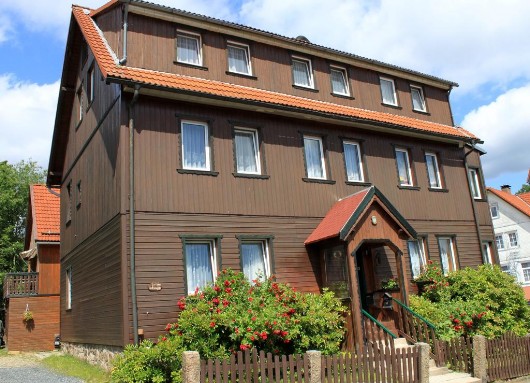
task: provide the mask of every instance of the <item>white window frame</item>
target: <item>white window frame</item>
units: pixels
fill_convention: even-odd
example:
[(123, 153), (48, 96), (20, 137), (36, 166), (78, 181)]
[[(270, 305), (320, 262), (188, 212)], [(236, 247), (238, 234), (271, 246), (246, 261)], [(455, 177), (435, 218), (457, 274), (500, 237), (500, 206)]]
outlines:
[[(364, 176), (363, 163), (361, 155), (360, 145), (359, 142), (355, 141), (348, 140), (344, 140), (343, 143), (344, 158), (346, 170), (346, 175), (348, 182), (364, 182)], [(358, 164), (360, 176), (360, 179), (353, 179), (348, 176), (348, 163), (346, 160), (346, 146), (349, 145), (354, 146), (357, 153), (358, 160)]]
[[(234, 148), (235, 151), (234, 155), (236, 163), (236, 172), (240, 174), (254, 174), (261, 175), (261, 164), (260, 151), (258, 129), (239, 127), (234, 127)], [(235, 139), (237, 133), (249, 134), (248, 133), (252, 134), (254, 147), (256, 168), (255, 172), (240, 170), (239, 165), (237, 161), (237, 142)]]
[[(440, 170), (438, 161), (438, 157), (436, 153), (430, 152), (426, 152), (425, 155), (425, 159), (427, 168), (427, 172), (429, 183), (429, 187), (433, 189), (441, 189), (442, 187), (442, 183)], [(427, 161), (427, 157), (429, 157), (433, 158), (432, 164), (434, 165), (433, 174), (434, 172), (435, 176), (436, 185), (433, 186), (429, 170), (429, 162)]]
[(470, 168), (469, 171), (469, 176), (471, 185), (471, 192), (474, 199), (481, 199), (482, 197), (482, 192), (481, 194), (479, 175), (478, 169)]
[(188, 267), (189, 259), (188, 261), (189, 254), (186, 248), (187, 246), (195, 244), (207, 244), (209, 248), (209, 253), (210, 264), (212, 275), (212, 283), (215, 283), (218, 271), (217, 270), (218, 266), (217, 261), (217, 239), (207, 239), (195, 238), (193, 239), (186, 239), (183, 244), (185, 257), (185, 270), (184, 270), (186, 277), (186, 290), (188, 295), (196, 293), (195, 292), (198, 287), (200, 292), (201, 288), (202, 287), (197, 286), (191, 286), (190, 281), (188, 275)]
[[(414, 186), (414, 182), (412, 177), (411, 162), (410, 164), (409, 152), (407, 149), (399, 148), (395, 148), (396, 156), (396, 162), (398, 174), (398, 181), (400, 186)], [(401, 180), (400, 168), (399, 163), (399, 158), (398, 153), (404, 153), (405, 155), (405, 163), (408, 180)]]
[[(203, 122), (198, 121), (186, 120), (182, 120), (181, 123), (181, 146), (182, 164), (182, 168), (187, 170), (210, 171), (211, 169), (210, 151), (209, 132), (209, 128), (208, 124)], [(205, 158), (206, 166), (202, 168), (198, 167), (186, 166), (185, 157), (186, 153), (184, 145), (185, 139), (184, 140), (185, 132), (184, 124), (199, 125), (204, 127), (205, 151)]]
[[(490, 212), (492, 219), (496, 219), (500, 218), (499, 212), (499, 208), (498, 203), (494, 202), (490, 204)], [(495, 209), (496, 214), (494, 216), (493, 212)]]
[(530, 262), (521, 262), (521, 268), (522, 280), (524, 284), (529, 284), (530, 282)]
[[(508, 240), (509, 248), (518, 248), (519, 246), (519, 240), (517, 231), (514, 231), (506, 233), (508, 236)], [(514, 240), (512, 240), (512, 236), (514, 236)]]
[(87, 80), (87, 99), (88, 103), (87, 107), (94, 101), (95, 93), (94, 87), (95, 85), (95, 66), (93, 65), (88, 69)]
[[(410, 85), (411, 90), (411, 94), (413, 110), (422, 112), (426, 112), (426, 105), (423, 90), (420, 86)], [(414, 100), (413, 93), (415, 91), (417, 91), (421, 101), (421, 108), (416, 108), (414, 104)]]
[[(437, 238), (437, 239), (439, 250), (440, 258), (442, 269), (445, 275), (452, 271), (458, 270), (458, 265), (456, 261), (456, 252), (454, 240), (454, 237), (448, 236), (441, 236)], [(443, 264), (442, 257), (440, 241), (449, 241), (449, 246), (450, 254), (448, 254), (448, 262), (452, 262), (452, 270), (449, 264), (447, 266), (450, 268), (447, 270), (445, 270)]]
[(83, 101), (83, 92), (82, 85), (78, 90), (77, 94), (78, 106), (78, 122), (80, 122), (82, 121), (84, 116)]
[[(241, 270), (244, 274), (243, 263), (243, 255), (241, 249), (242, 245), (247, 244), (257, 244), (261, 245), (263, 257), (263, 262), (265, 267), (264, 274), (264, 278), (267, 279), (272, 275), (272, 269), (269, 245), (269, 239), (260, 239), (240, 238), (240, 254)], [(252, 278), (251, 281), (254, 279), (256, 278)]]
[[(202, 47), (202, 37), (200, 34), (184, 30), (177, 30), (176, 45), (176, 61), (180, 63), (196, 66), (203, 66)], [(197, 54), (198, 62), (193, 62), (181, 59), (178, 53), (178, 40), (179, 36), (191, 39), (195, 39), (197, 43)]]
[[(419, 237), (419, 238), (415, 240), (411, 240), (407, 241), (407, 250), (409, 254), (409, 258), (411, 265), (411, 270), (412, 276), (413, 278), (417, 278), (421, 273), (424, 267), (426, 267), (427, 263), (426, 253), (425, 249), (425, 239), (421, 237)], [(420, 269), (418, 274), (416, 276), (415, 274), (413, 266), (412, 258), (409, 245), (414, 244), (418, 247), (417, 248), (419, 253), (419, 263)]]
[(495, 234), (495, 239), (496, 245), (498, 250), (502, 250), (506, 249), (504, 242), (503, 234), (497, 234), (496, 236)]
[[(381, 76), (379, 77), (380, 81), (380, 86), (382, 103), (386, 105), (397, 106), (398, 106), (397, 96), (395, 84), (394, 80), (390, 78)], [(392, 87), (393, 97), (393, 102), (387, 102), (384, 100), (383, 91), (383, 82), (385, 81), (390, 83)]]
[[(252, 68), (250, 56), (250, 49), (249, 45), (244, 44), (231, 41), (227, 41), (228, 71), (232, 73), (242, 74), (245, 75), (252, 76)], [(231, 70), (230, 67), (230, 56), (229, 52), (230, 48), (234, 48), (237, 49), (242, 50), (245, 52), (246, 60), (246, 66), (247, 70), (246, 72), (242, 72), (235, 70)]]
[[(323, 141), (322, 137), (309, 135), (303, 135), (304, 145), (304, 154), (306, 170), (307, 178), (312, 179), (316, 179), (325, 180), (327, 179), (327, 175), (325, 159), (325, 155), (323, 145)], [(320, 161), (323, 177), (313, 177), (309, 175), (309, 169), (307, 161), (307, 151), (306, 140), (314, 140), (319, 142), (320, 154)]]
[(66, 310), (71, 310), (72, 308), (72, 268), (71, 266), (66, 269), (66, 281), (65, 285), (66, 287), (65, 298), (65, 302)]
[[(293, 56), (291, 57), (292, 63), (292, 69), (293, 83), (296, 87), (297, 86), (310, 89), (314, 89), (314, 83), (312, 65), (311, 60), (309, 59), (297, 56)], [(298, 84), (296, 83), (296, 79), (294, 75), (294, 62), (296, 62), (303, 63), (306, 67), (308, 75), (309, 85), (302, 84)]]
[[(344, 96), (350, 96), (349, 82), (348, 79), (347, 72), (346, 68), (335, 66), (330, 66), (330, 78), (332, 90), (333, 95), (334, 94)], [(340, 73), (344, 84), (345, 92), (341, 92), (337, 91), (333, 88), (333, 85), (332, 72), (336, 72)]]
[(488, 241), (484, 241), (482, 244), (483, 258), (483, 263), (492, 265), (494, 264), (492, 250), (492, 243)]

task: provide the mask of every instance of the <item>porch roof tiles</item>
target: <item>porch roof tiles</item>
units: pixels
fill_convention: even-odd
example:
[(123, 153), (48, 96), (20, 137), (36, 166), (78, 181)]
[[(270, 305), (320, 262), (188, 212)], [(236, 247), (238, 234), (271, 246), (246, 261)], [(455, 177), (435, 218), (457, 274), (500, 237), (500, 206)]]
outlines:
[(44, 185), (36, 184), (30, 186), (30, 196), (31, 200), (34, 225), (36, 231), (35, 236), (35, 241), (52, 242), (60, 242), (60, 196), (59, 198), (60, 189), (54, 188), (49, 189)]

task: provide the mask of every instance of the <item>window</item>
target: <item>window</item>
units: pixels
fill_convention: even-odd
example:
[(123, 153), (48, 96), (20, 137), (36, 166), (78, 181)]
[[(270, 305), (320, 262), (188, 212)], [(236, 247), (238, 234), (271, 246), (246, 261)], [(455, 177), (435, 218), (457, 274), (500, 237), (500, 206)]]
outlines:
[(413, 86), (411, 86), (411, 94), (412, 98), (413, 110), (417, 111), (426, 112), (426, 106), (424, 98), (423, 91), (421, 87)]
[(426, 153), (425, 156), (426, 163), (429, 182), (429, 186), (432, 188), (436, 188), (438, 189), (442, 187), (441, 178), (436, 154), (432, 153)]
[(241, 74), (252, 75), (249, 50), (249, 48), (247, 45), (238, 44), (229, 42), (227, 46), (228, 56), (228, 71)]
[(396, 148), (395, 153), (396, 151), (396, 158), (398, 171), (399, 183), (400, 186), (413, 186), (412, 176), (409, 159), (409, 155), (407, 149), (402, 149)]
[(269, 245), (267, 240), (242, 240), (240, 244), (241, 262), (242, 270), (247, 279), (251, 281), (258, 279), (269, 278), (271, 275), (271, 267), (269, 251)]
[(94, 98), (94, 86), (95, 81), (94, 66), (91, 66), (87, 73), (87, 95), (88, 103), (89, 105), (87, 107), (93, 102)]
[(210, 171), (210, 151), (208, 127), (206, 124), (199, 122), (187, 121), (183, 121), (181, 125), (182, 127), (182, 165), (184, 169)]
[(417, 278), (421, 273), (427, 263), (426, 258), (424, 241), (421, 237), (417, 240), (412, 240), (407, 242), (407, 244), (411, 265), (412, 274), (413, 278)]
[(319, 179), (326, 179), (326, 174), (324, 154), (323, 149), (322, 138), (313, 136), (304, 136), (304, 148), (306, 168), (308, 178)]
[(511, 232), (507, 234), (509, 239), (510, 248), (513, 248), (518, 247), (518, 237), (517, 232)]
[(310, 60), (299, 58), (294, 58), (293, 56), (292, 61), (293, 79), (294, 85), (310, 88), (314, 88), (313, 78), (311, 64)]
[(348, 96), (350, 95), (347, 78), (346, 70), (343, 68), (331, 67), (330, 72), (331, 81), (332, 87), (332, 93), (340, 95)]
[(524, 284), (525, 283), (530, 283), (530, 262), (523, 262), (521, 264), (523, 275)]
[(363, 182), (364, 178), (362, 166), (362, 162), (360, 152), (360, 147), (359, 143), (350, 141), (343, 141), (344, 149), (344, 155), (347, 177), (348, 182)]
[(384, 104), (393, 105), (393, 106), (397, 106), (397, 98), (395, 89), (395, 85), (393, 80), (388, 78), (380, 77), (380, 82), (382, 98)]
[(201, 39), (200, 35), (188, 32), (177, 32), (177, 62), (194, 65), (202, 66), (202, 58)]
[(490, 210), (492, 219), (496, 219), (499, 218), (499, 213), (498, 204), (496, 203), (491, 203), (490, 206)]
[(324, 250), (324, 270), (323, 274), (324, 280), (324, 287), (329, 288), (329, 290), (334, 292), (336, 297), (340, 299), (344, 299), (350, 297), (347, 264), (346, 250), (344, 246), (338, 246), (330, 248)]
[(439, 237), (438, 242), (440, 253), (442, 268), (443, 272), (447, 275), (448, 273), (456, 270), (457, 268), (456, 258), (454, 246), (454, 242), (452, 237)]
[(66, 303), (65, 301), (66, 306), (66, 310), (70, 310), (72, 307), (72, 269), (73, 268), (69, 267), (66, 270), (66, 292), (65, 297)]
[(257, 130), (253, 129), (236, 128), (235, 130), (234, 137), (236, 168), (237, 173), (254, 174), (261, 174), (260, 158), (259, 149), (258, 134)]
[(184, 247), (186, 268), (187, 290), (188, 294), (193, 294), (197, 289), (199, 290), (203, 288), (208, 284), (214, 282), (217, 271), (217, 258), (215, 240), (186, 240), (184, 243)]
[(482, 246), (483, 254), (483, 263), (486, 264), (494, 264), (493, 260), (492, 249), (492, 243), (490, 242), (483, 242)]
[(83, 101), (82, 88), (81, 86), (77, 92), (78, 110), (78, 121), (81, 121), (83, 118)]
[(478, 170), (476, 169), (471, 169), (473, 168), (469, 169), (469, 175), (472, 195), (474, 199), (481, 199), (481, 195), (479, 177)]
[(71, 222), (72, 214), (72, 183), (73, 182), (69, 181), (66, 188), (67, 188), (67, 192), (68, 198), (67, 203), (66, 218), (66, 222), (67, 224)]
[(81, 205), (81, 181), (78, 181), (77, 185), (76, 202), (76, 208), (79, 209)]
[(497, 244), (497, 249), (501, 250), (505, 249), (505, 247), (502, 234), (501, 235), (497, 235), (495, 236), (496, 246)]

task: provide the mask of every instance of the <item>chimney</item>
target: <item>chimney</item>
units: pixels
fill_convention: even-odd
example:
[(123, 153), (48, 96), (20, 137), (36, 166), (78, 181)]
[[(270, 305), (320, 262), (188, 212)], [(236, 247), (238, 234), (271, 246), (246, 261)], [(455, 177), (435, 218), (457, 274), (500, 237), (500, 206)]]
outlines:
[(511, 186), (509, 185), (501, 185), (501, 191), (505, 192), (506, 193), (511, 194)]

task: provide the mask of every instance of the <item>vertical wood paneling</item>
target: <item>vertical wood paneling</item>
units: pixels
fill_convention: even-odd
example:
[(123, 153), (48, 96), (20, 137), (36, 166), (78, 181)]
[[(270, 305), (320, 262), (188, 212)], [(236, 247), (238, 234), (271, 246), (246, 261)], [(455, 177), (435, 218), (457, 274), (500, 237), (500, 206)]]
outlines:
[(60, 290), (60, 248), (58, 244), (53, 245), (38, 245), (39, 288), (38, 290), (39, 294), (59, 294)]

